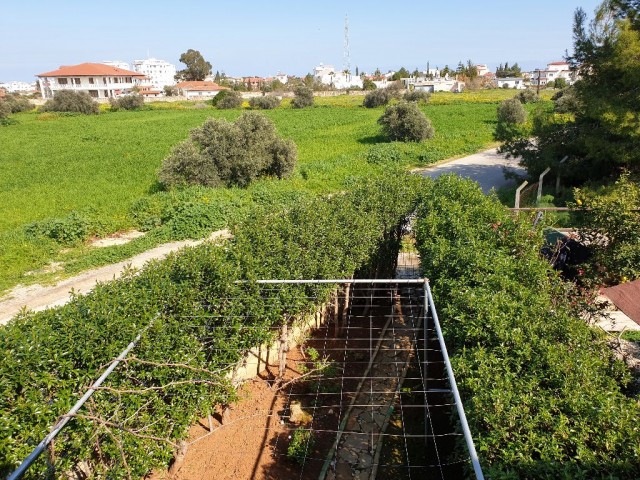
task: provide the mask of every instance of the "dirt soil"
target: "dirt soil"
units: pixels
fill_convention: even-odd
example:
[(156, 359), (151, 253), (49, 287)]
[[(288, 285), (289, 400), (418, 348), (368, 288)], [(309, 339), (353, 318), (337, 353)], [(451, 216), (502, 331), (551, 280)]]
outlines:
[[(291, 348), (287, 356), (287, 367), (279, 388), (274, 382), (279, 368), (273, 366), (262, 372), (259, 377), (245, 383), (239, 390), (241, 400), (233, 406), (223, 422), (220, 412), (214, 417), (212, 433), (208, 428), (208, 419), (202, 419), (190, 429), (186, 454), (176, 470), (154, 471), (147, 480), (242, 480), (247, 479), (270, 480), (295, 479), (317, 479), (336, 438), (336, 432), (369, 361), (367, 350), (370, 346), (364, 332), (369, 330), (369, 318), (360, 317), (349, 321), (348, 328), (354, 338), (348, 339), (344, 334), (335, 337), (333, 324), (326, 324), (315, 331), (302, 347)], [(297, 428), (312, 429), (314, 439), (302, 462), (297, 462), (286, 455), (292, 436)], [(292, 382), (304, 374), (313, 375), (314, 363), (309, 359), (314, 348), (320, 356), (330, 362), (334, 370), (320, 378), (311, 376)], [(384, 317), (377, 319), (384, 324)]]
[[(208, 479), (225, 480), (258, 479), (317, 478), (320, 468), (305, 468), (305, 474), (301, 478), (301, 466), (286, 457), (292, 433), (299, 426), (304, 426), (304, 418), (294, 418), (291, 406), (291, 398), (301, 391), (301, 387), (285, 384), (302, 376), (301, 366), (306, 362), (299, 347), (288, 352), (286, 372), (280, 388), (274, 379), (278, 372), (277, 366), (263, 371), (259, 377), (245, 383), (239, 390), (241, 400), (227, 411), (224, 416), (219, 411), (213, 418), (213, 431), (209, 432), (208, 419), (202, 419), (190, 429), (187, 452), (180, 466), (174, 471), (154, 471), (147, 480), (204, 480)], [(330, 448), (316, 443), (313, 447)], [(319, 427), (318, 422), (314, 420), (314, 429)], [(305, 417), (305, 407), (299, 417)]]

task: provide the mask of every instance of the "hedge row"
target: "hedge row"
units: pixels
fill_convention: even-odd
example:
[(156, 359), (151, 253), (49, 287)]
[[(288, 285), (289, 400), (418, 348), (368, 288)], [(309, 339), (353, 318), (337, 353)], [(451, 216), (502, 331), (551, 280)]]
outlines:
[(566, 286), (540, 257), (541, 233), (532, 229), (529, 219), (516, 220), (494, 197), (485, 197), (475, 183), (453, 177), (442, 177), (427, 188), (418, 211), (416, 228), (417, 242), (425, 274), (432, 280), (445, 336), (480, 459), (487, 476), (492, 479), (541, 478), (640, 478), (640, 406), (637, 399), (628, 398), (622, 392), (629, 375), (623, 365), (613, 359), (602, 335), (579, 319)]
[[(399, 226), (416, 205), (417, 178), (391, 175), (354, 184), (350, 192), (327, 199), (298, 197), (281, 210), (266, 205), (256, 206), (234, 230), (235, 239), (219, 246), (206, 244), (150, 265), (139, 274), (106, 284), (58, 309), (21, 315), (0, 331), (0, 349), (5, 356), (0, 368), (0, 477), (12, 471), (40, 440), (60, 415), (66, 412), (95, 377), (139, 332), (149, 326), (133, 353), (135, 358), (120, 366), (105, 385), (114, 390), (99, 390), (55, 442), (55, 450), (42, 457), (54, 457), (57, 477), (78, 467), (78, 460), (86, 460), (92, 472), (111, 478), (140, 477), (156, 466), (167, 466), (178, 440), (185, 437), (188, 427), (200, 416), (208, 414), (217, 405), (234, 400), (234, 390), (224, 375), (246, 350), (270, 338), (270, 328), (286, 316), (301, 315), (314, 309), (310, 304), (292, 304), (287, 292), (310, 287), (291, 286), (265, 303), (256, 284), (236, 284), (237, 279), (274, 278), (341, 278), (353, 275), (375, 275), (379, 265), (390, 264), (399, 246)], [(47, 470), (47, 458), (41, 458), (25, 478), (39, 478)], [(174, 445), (157, 441), (151, 437), (168, 437)]]

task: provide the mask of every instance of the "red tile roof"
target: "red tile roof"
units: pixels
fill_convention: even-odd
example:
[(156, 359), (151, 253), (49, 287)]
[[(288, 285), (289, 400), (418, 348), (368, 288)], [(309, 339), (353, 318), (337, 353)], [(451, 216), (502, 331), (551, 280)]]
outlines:
[(556, 62), (551, 62), (547, 65), (568, 65), (568, 63), (564, 61), (560, 61)]
[(58, 69), (53, 71), (42, 73), (35, 76), (40, 77), (69, 77), (74, 76), (78, 77), (83, 76), (114, 76), (145, 77), (145, 75), (140, 73), (119, 68), (103, 64), (95, 63), (82, 63), (82, 64), (71, 66), (62, 66)]

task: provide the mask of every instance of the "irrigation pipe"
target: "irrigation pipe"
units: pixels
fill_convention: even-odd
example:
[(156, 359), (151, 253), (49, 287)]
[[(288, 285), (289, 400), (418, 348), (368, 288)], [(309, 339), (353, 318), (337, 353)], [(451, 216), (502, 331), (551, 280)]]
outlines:
[(152, 323), (157, 319), (156, 315), (152, 320), (120, 354), (94, 383), (89, 387), (85, 393), (68, 412), (61, 417), (50, 432), (34, 449), (31, 453), (13, 473), (8, 476), (6, 480), (16, 480), (21, 478), (40, 455), (86, 402), (106, 379), (125, 358), (136, 345), (146, 331), (151, 327)]

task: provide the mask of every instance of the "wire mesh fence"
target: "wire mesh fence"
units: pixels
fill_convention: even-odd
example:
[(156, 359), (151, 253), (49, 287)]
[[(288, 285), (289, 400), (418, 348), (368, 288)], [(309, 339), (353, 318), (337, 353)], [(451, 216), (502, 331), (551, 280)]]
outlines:
[[(170, 473), (176, 478), (340, 479), (345, 478), (473, 478), (475, 452), (460, 447), (463, 434), (447, 367), (424, 280), (416, 280), (420, 264), (409, 245), (398, 259), (398, 279), (368, 281), (296, 281), (297, 289), (284, 280), (245, 286), (260, 289), (259, 297), (266, 307), (272, 302), (315, 305), (308, 314), (294, 318), (285, 316), (265, 329), (260, 307), (231, 313), (155, 319), (105, 382), (98, 386), (84, 405), (62, 418), (75, 422), (75, 428), (63, 430), (45, 449), (27, 478), (87, 478), (96, 473), (98, 464), (113, 477), (135, 478), (128, 466), (128, 457), (143, 454), (144, 440), (152, 439), (166, 447), (158, 454), (175, 456)], [(155, 402), (168, 402), (178, 410), (183, 403), (200, 401), (220, 389), (220, 406), (201, 405), (199, 419), (168, 420), (147, 415)], [(162, 330), (176, 328), (199, 337), (198, 348), (183, 352), (178, 362), (175, 355), (160, 356), (148, 346), (160, 340)], [(92, 458), (76, 457), (79, 439), (88, 439), (94, 448)], [(219, 358), (215, 371), (195, 366), (203, 355)], [(253, 338), (260, 328), (263, 340), (260, 347), (242, 344), (243, 337)], [(232, 384), (239, 396), (231, 400), (222, 394)], [(151, 372), (166, 371), (160, 382)], [(174, 440), (188, 430), (187, 441)], [(157, 472), (149, 478), (166, 478)]]

